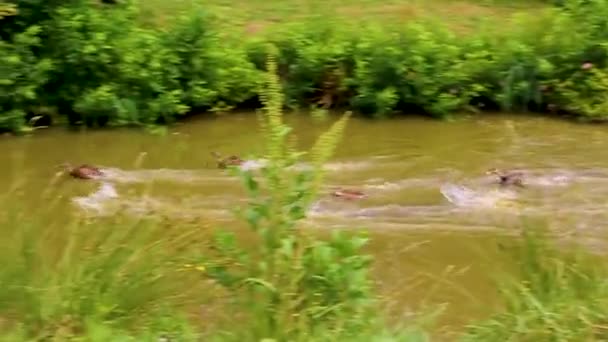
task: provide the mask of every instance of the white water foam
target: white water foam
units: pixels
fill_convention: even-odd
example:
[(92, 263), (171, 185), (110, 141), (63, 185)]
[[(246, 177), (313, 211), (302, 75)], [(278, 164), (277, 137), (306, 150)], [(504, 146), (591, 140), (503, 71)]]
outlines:
[(93, 211), (101, 214), (104, 210), (106, 202), (110, 200), (118, 198), (119, 196), (116, 190), (112, 184), (104, 182), (97, 190), (88, 196), (80, 197), (76, 197), (71, 199), (83, 209), (90, 212)]
[(504, 190), (494, 190), (483, 192), (478, 192), (464, 186), (461, 186), (447, 183), (441, 186), (440, 191), (445, 198), (451, 203), (457, 206), (464, 207), (479, 207), (490, 208), (495, 207), (506, 200), (512, 200), (516, 198), (516, 192)]

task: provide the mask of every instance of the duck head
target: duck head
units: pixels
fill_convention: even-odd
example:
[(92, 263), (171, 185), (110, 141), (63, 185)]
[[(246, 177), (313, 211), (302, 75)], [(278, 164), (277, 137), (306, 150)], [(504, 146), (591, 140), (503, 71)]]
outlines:
[(233, 165), (237, 164), (241, 164), (243, 161), (240, 157), (233, 155), (227, 158), (226, 157), (226, 161), (230, 164), (234, 164)]

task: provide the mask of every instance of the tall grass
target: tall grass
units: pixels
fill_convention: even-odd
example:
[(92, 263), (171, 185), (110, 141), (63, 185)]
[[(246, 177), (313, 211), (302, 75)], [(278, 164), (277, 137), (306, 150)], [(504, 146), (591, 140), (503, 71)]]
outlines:
[[(57, 220), (55, 216), (66, 218), (59, 201), (43, 200), (48, 207), (39, 209), (34, 213), (30, 212), (20, 199), (17, 192), (2, 199), (3, 213), (0, 217), (0, 228), (3, 233), (0, 239), (0, 260), (3, 266), (0, 270), (0, 334), (20, 335), (9, 339), (15, 341), (64, 341), (78, 338), (101, 340), (108, 334), (157, 338), (163, 334), (177, 334), (185, 337), (194, 336), (185, 310), (206, 301), (197, 273), (182, 266), (190, 263), (200, 247), (196, 244), (200, 239), (200, 228), (181, 223), (178, 230), (172, 222), (164, 222), (161, 218), (134, 219), (119, 215), (112, 219), (89, 219), (77, 217)], [(59, 195), (50, 190), (45, 196)]]
[(551, 241), (547, 231), (541, 228), (532, 227), (525, 230), (521, 241), (512, 247), (513, 260), (519, 267), (516, 277), (502, 278), (500, 285), (505, 308), (493, 317), (481, 322), (474, 322), (463, 337), (463, 341), (601, 341), (608, 338), (608, 327), (606, 323), (608, 319), (608, 271), (602, 258), (591, 254), (575, 244), (571, 244), (564, 250)]

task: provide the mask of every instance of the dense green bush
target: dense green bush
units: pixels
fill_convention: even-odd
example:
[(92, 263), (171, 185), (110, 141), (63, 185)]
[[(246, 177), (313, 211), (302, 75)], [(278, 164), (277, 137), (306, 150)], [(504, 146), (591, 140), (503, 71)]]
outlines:
[(316, 18), (283, 26), (268, 36), (248, 38), (217, 30), (218, 26), (207, 12), (196, 10), (174, 20), (163, 28), (144, 28), (138, 24), (138, 6), (128, 1), (110, 6), (83, 0), (60, 3), (31, 0), (18, 3), (17, 12), (7, 6), (2, 19), (2, 77), (3, 96), (1, 100), (0, 129), (18, 131), (38, 114), (32, 108), (53, 107), (72, 124), (146, 125), (168, 123), (189, 112), (250, 106), (260, 94), (260, 72), (264, 70), (264, 45), (270, 41), (279, 48), (278, 67), (288, 107), (347, 107), (369, 116), (385, 116), (400, 112), (421, 112), (439, 117), (468, 110), (491, 109), (548, 111), (573, 114), (594, 120), (606, 118), (605, 82), (608, 35), (608, 4), (599, 0), (569, 0), (539, 16), (520, 16), (515, 29), (504, 32), (500, 28), (480, 25), (477, 33), (458, 35), (433, 20), (411, 22), (399, 27), (381, 27)]
[(420, 109), (434, 116), (444, 116), (451, 112), (464, 109), (472, 98), (474, 87), (471, 78), (473, 74), (467, 59), (461, 58), (465, 53), (464, 45), (458, 43), (454, 34), (440, 27), (433, 29), (428, 25), (412, 24), (391, 37), (380, 30), (375, 30), (373, 34), (364, 36), (355, 44), (355, 71), (351, 81), (356, 93), (353, 103), (356, 107), (370, 108), (372, 113), (387, 113), (394, 110)]
[(38, 35), (42, 28), (38, 26), (31, 26), (27, 30), (12, 37), (12, 41), (0, 41), (0, 130), (7, 129), (14, 131), (19, 131), (25, 128), (28, 107), (36, 105), (36, 101), (41, 97), (41, 89), (48, 80), (50, 72), (53, 66), (51, 60), (46, 58), (40, 59), (35, 56), (33, 49), (39, 46), (40, 42)]
[[(2, 42), (2, 57), (11, 62), (4, 67), (2, 86), (6, 86), (1, 105), (0, 129), (17, 130), (24, 126), (27, 115), (25, 101), (52, 106), (68, 118), (69, 124), (104, 125), (146, 125), (170, 122), (192, 109), (208, 109), (220, 106), (224, 107), (244, 102), (254, 96), (258, 88), (258, 72), (246, 58), (244, 50), (229, 44), (224, 44), (210, 26), (207, 17), (200, 11), (179, 20), (172, 26), (163, 31), (142, 28), (137, 25), (137, 7), (127, 2), (112, 7), (96, 6), (87, 1), (72, 1), (63, 6), (49, 6), (33, 14), (37, 19), (43, 11), (46, 21), (42, 21), (44, 37), (36, 40), (25, 38), (41, 31), (37, 26), (29, 28), (23, 33), (12, 35), (14, 43)], [(26, 94), (12, 84), (28, 86)], [(16, 24), (5, 27), (12, 30), (21, 26)], [(49, 75), (50, 60), (54, 67)], [(19, 92), (21, 97), (10, 96)], [(18, 17), (22, 16), (19, 8)]]
[(136, 27), (136, 8), (130, 7), (102, 11), (91, 7), (67, 7), (57, 11), (54, 28), (54, 45), (55, 59), (62, 62), (54, 80), (59, 100), (73, 106), (63, 109), (75, 113), (73, 123), (79, 120), (90, 118), (87, 123), (103, 121), (119, 125), (168, 123), (191, 108), (209, 109), (222, 101), (228, 104), (245, 101), (256, 89), (255, 71), (239, 50), (223, 46), (215, 32), (211, 30), (203, 13), (198, 11), (189, 17), (182, 18), (165, 32)]
[(232, 106), (242, 103), (257, 94), (262, 76), (248, 60), (244, 50), (235, 45), (239, 42), (226, 42), (210, 24), (210, 17), (201, 10), (197, 10), (192, 14), (178, 18), (172, 27), (162, 35), (164, 47), (173, 54), (172, 63), (163, 65), (164, 68), (170, 65), (177, 70), (178, 75), (179, 87), (183, 93), (181, 98), (182, 102), (191, 108), (200, 109), (207, 109), (219, 106)]
[[(54, 97), (62, 112), (68, 115), (71, 123), (85, 122), (90, 125), (96, 122), (102, 124), (108, 121), (119, 124), (140, 123), (139, 114), (147, 121), (154, 121), (166, 109), (147, 101), (174, 103), (174, 99), (165, 99), (171, 96), (171, 91), (166, 91), (170, 70), (161, 67), (166, 56), (156, 35), (131, 24), (135, 18), (135, 12), (130, 8), (118, 11), (101, 11), (86, 5), (59, 8), (55, 13), (52, 29), (51, 54), (57, 62), (57, 67), (49, 87), (49, 95)], [(181, 111), (181, 108), (172, 107), (171, 112)], [(157, 109), (143, 114), (145, 110), (151, 108)]]
[[(448, 30), (440, 23), (432, 21), (410, 23), (401, 28), (365, 27), (357, 29), (336, 23), (332, 26), (316, 23), (293, 29), (273, 39), (281, 50), (283, 76), (291, 102), (306, 102), (316, 89), (348, 98), (348, 105), (361, 112), (376, 115), (382, 115), (400, 111), (419, 111), (442, 117), (454, 112), (480, 107), (521, 110), (559, 111), (594, 119), (606, 118), (603, 74), (605, 74), (608, 12), (608, 4), (602, 1), (567, 1), (562, 9), (550, 9), (541, 17), (519, 16), (515, 30), (504, 32), (498, 28), (481, 26), (477, 33), (461, 37)], [(333, 88), (326, 87), (328, 70), (334, 71)], [(338, 100), (323, 103), (344, 104)]]

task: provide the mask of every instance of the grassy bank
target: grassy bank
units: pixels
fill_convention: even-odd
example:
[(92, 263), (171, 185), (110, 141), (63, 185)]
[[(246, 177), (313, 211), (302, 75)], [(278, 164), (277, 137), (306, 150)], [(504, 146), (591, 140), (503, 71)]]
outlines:
[[(382, 11), (371, 2), (361, 2), (360, 14), (352, 14), (337, 3), (312, 3), (301, 21), (286, 1), (282, 5), (252, 8), (253, 4), (221, 9), (221, 2), (212, 3), (206, 8), (184, 6), (185, 11), (166, 9), (152, 15), (153, 5), (124, 2), (119, 5), (92, 4), (83, 0), (73, 0), (63, 3), (31, 1), (3, 11), (0, 51), (2, 62), (0, 110), (0, 126), (3, 130), (22, 131), (32, 126), (64, 122), (74, 125), (125, 125), (148, 126), (170, 123), (192, 113), (259, 107), (260, 81), (266, 55), (264, 48), (269, 41), (279, 48), (278, 65), (288, 107), (348, 108), (362, 115), (378, 117), (407, 113), (418, 113), (440, 117), (488, 109), (525, 110), (573, 115), (590, 120), (603, 120), (606, 116), (606, 69), (605, 30), (608, 7), (603, 1), (567, 1), (565, 6), (539, 8), (540, 4), (524, 12), (499, 2), (492, 4), (471, 3), (471, 16), (455, 4), (404, 2), (399, 5), (420, 8), (421, 15), (413, 15), (411, 20), (389, 20), (398, 10)], [(285, 18), (263, 34), (243, 34), (254, 17), (270, 22), (273, 17)], [(460, 18), (468, 23), (464, 36), (456, 27)], [(142, 18), (164, 21), (162, 25), (141, 22)], [(326, 7), (332, 7), (335, 14), (326, 15)]]
[(305, 21), (312, 17), (321, 15), (325, 17), (367, 23), (396, 24), (431, 17), (439, 18), (451, 28), (460, 32), (470, 32), (481, 19), (485, 18), (503, 27), (509, 22), (508, 18), (518, 12), (536, 13), (550, 6), (550, 1), (459, 0), (455, 1), (443, 0), (424, 1), (420, 0), (390, 0), (386, 1), (370, 0), (332, 0), (282, 1), (278, 0), (260, 1), (237, 1), (215, 0), (209, 1), (182, 0), (173, 2), (157, 1), (149, 1), (142, 3), (142, 21), (147, 24), (161, 26), (169, 24), (176, 16), (200, 5), (217, 14), (220, 19), (218, 23), (222, 30), (238, 28), (251, 35), (263, 33), (272, 34), (272, 29), (280, 25), (296, 21)]

